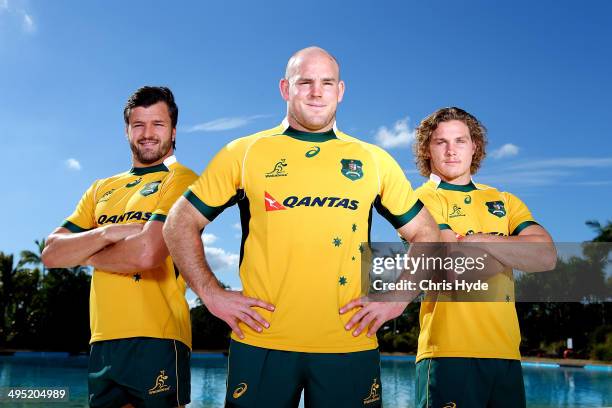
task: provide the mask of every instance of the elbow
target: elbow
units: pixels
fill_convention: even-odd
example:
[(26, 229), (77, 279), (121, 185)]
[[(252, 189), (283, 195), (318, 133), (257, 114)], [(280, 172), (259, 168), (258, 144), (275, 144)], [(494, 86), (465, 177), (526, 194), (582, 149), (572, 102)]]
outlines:
[(544, 271), (548, 271), (553, 270), (556, 268), (557, 260), (557, 255), (556, 251), (553, 247), (552, 249), (548, 251), (542, 256)]
[(54, 253), (54, 252), (51, 246), (51, 238), (47, 243), (46, 247), (43, 250), (41, 257), (42, 262), (46, 268), (57, 268), (62, 266), (58, 264), (58, 260)]
[(164, 262), (166, 258), (166, 251), (158, 250), (148, 249), (141, 252), (137, 258), (136, 257), (134, 268), (140, 270), (149, 270), (157, 268), (161, 266)]
[(538, 254), (538, 258), (537, 267), (534, 267), (534, 269), (527, 272), (544, 272), (553, 270), (556, 268), (557, 260), (557, 254), (556, 250), (553, 245), (552, 247), (545, 250)]

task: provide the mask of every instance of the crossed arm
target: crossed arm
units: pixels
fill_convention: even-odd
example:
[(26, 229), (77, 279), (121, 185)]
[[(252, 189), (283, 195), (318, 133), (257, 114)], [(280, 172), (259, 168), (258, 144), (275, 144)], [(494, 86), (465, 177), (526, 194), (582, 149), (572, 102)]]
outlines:
[[(501, 265), (526, 272), (533, 272), (548, 271), (554, 269), (557, 259), (557, 253), (551, 237), (547, 231), (539, 225), (531, 225), (523, 229), (517, 236), (499, 236), (484, 234), (477, 234), (465, 236), (457, 236), (456, 242), (463, 243), (478, 243), (477, 247), (485, 251), (497, 260)], [(449, 233), (449, 229), (443, 232)]]
[(61, 227), (53, 231), (47, 239), (45, 248), (42, 255), (43, 262), (48, 267), (70, 267), (78, 265), (91, 265), (97, 269), (110, 272), (130, 274), (136, 272), (155, 268), (161, 264), (167, 256), (168, 252), (162, 236), (162, 229), (163, 223), (158, 221), (152, 221), (147, 223), (113, 224), (97, 228), (86, 232), (74, 233), (65, 228)]

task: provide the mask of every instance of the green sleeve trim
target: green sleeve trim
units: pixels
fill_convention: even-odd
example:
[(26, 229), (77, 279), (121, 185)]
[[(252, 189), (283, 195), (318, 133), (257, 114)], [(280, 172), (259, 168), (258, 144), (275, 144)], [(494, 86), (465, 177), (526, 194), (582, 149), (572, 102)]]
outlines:
[(156, 221), (165, 222), (167, 216), (162, 214), (153, 214), (149, 219), (149, 221)]
[(74, 233), (78, 233), (88, 231), (91, 229), (85, 229), (67, 220), (60, 226), (67, 229)]
[(438, 224), (439, 228), (441, 231), (444, 230), (452, 230), (452, 228), (447, 224)]
[(238, 197), (240, 190), (223, 205), (215, 207), (209, 206), (200, 200), (189, 188), (183, 195), (196, 209), (210, 221), (212, 221), (227, 208), (233, 205), (238, 201)]
[(423, 203), (418, 199), (412, 207), (408, 211), (403, 214), (399, 215), (394, 215), (381, 203), (380, 196), (378, 196), (375, 201), (374, 205), (378, 212), (396, 229), (398, 229), (406, 224), (412, 220), (420, 211), (423, 207)]
[(519, 235), (521, 231), (522, 231), (526, 228), (532, 225), (539, 225), (537, 222), (533, 221), (526, 221), (521, 223), (514, 229), (514, 231), (510, 234), (513, 236)]

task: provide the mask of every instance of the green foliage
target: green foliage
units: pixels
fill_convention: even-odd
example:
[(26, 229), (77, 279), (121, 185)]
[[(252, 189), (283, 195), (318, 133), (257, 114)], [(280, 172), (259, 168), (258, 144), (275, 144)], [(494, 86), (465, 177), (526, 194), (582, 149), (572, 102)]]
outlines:
[[(87, 351), (89, 336), (89, 294), (90, 276), (86, 268), (58, 269), (45, 270), (39, 260), (45, 240), (36, 241), (37, 250), (33, 251), (22, 251), (19, 261), (15, 264), (13, 256), (0, 253), (0, 347), (22, 349), (80, 351)], [(589, 358), (612, 362), (612, 303), (599, 301), (612, 289), (612, 277), (606, 277), (603, 272), (607, 264), (609, 253), (604, 246), (584, 243), (583, 256), (560, 261), (557, 268), (561, 279), (543, 284), (539, 274), (531, 274), (517, 284), (517, 290), (537, 290), (540, 296), (547, 291), (572, 296), (572, 290), (579, 285), (590, 288), (592, 296), (582, 302), (564, 303), (541, 302), (537, 303), (517, 303), (516, 307), (522, 334), (521, 351), (522, 355), (543, 355), (561, 357), (566, 345), (566, 339), (572, 337), (574, 346), (574, 357)], [(401, 316), (385, 324), (377, 334), (381, 351), (415, 353), (418, 341), (420, 304), (414, 303), (409, 305)], [(191, 312), (194, 349), (224, 349), (228, 348), (230, 329), (226, 324), (213, 316), (201, 302)], [(593, 242), (612, 242), (612, 222), (604, 226), (591, 220), (588, 224), (598, 233)]]
[(193, 349), (218, 350), (228, 350), (231, 330), (228, 325), (224, 322), (211, 314), (207, 308), (201, 302), (198, 298), (198, 305), (190, 310), (192, 327)]

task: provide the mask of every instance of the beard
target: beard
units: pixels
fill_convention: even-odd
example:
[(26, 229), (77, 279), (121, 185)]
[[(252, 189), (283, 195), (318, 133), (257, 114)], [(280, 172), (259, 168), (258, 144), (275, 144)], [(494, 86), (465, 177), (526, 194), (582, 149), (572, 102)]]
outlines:
[(130, 147), (133, 154), (140, 163), (147, 165), (154, 163), (158, 161), (165, 156), (169, 152), (173, 145), (172, 139), (168, 139), (168, 140), (157, 145), (157, 149), (152, 149), (141, 146), (137, 143), (130, 142)]

